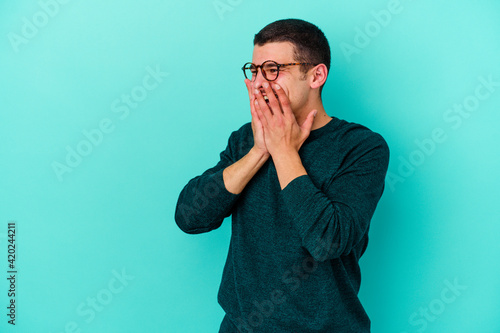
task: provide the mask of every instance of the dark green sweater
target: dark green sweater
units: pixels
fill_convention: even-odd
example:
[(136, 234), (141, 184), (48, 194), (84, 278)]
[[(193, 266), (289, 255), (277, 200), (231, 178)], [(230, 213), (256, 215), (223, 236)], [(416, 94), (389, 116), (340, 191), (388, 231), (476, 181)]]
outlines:
[(298, 153), (308, 174), (294, 179), (282, 191), (271, 156), (238, 196), (228, 192), (224, 186), (222, 173), (225, 168), (243, 157), (253, 145), (253, 136), (250, 122), (244, 125), (230, 136), (227, 148), (220, 154), (220, 161), (216, 166), (189, 181), (180, 194), (175, 215), (176, 223), (184, 232), (196, 234), (219, 228), (224, 218), (232, 214), (232, 237), (217, 299), (226, 313), (220, 332), (338, 332), (370, 332), (370, 321), (357, 296), (361, 280), (358, 262), (367, 247), (370, 221), (384, 188), (384, 181), (389, 159), (389, 149), (383, 138), (365, 127), (333, 117), (328, 124), (311, 132)]

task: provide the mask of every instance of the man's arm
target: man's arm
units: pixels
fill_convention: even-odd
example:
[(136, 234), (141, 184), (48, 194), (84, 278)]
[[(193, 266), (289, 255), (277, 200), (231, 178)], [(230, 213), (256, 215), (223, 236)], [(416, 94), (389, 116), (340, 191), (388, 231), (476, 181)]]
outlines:
[(252, 116), (252, 129), (254, 141), (254, 147), (242, 159), (225, 169), (223, 174), (224, 182), (228, 191), (235, 194), (241, 193), (250, 180), (267, 160), (270, 155), (265, 144), (263, 128), (255, 109), (255, 102), (256, 98), (253, 92), (250, 80), (245, 79), (245, 82), (249, 96), (251, 114)]
[(198, 233), (207, 232), (217, 228), (221, 225), (223, 219), (231, 214), (232, 208), (238, 197), (248, 183), (270, 156), (265, 145), (262, 126), (255, 112), (254, 102), (255, 98), (249, 80), (245, 80), (250, 98), (252, 120), (253, 146), (247, 154), (235, 162), (238, 157), (238, 151), (233, 146), (241, 147), (243, 138), (236, 138), (236, 131), (231, 135), (226, 150), (220, 154), (220, 162), (213, 168), (208, 170), (188, 183), (181, 192), (178, 201), (175, 214), (175, 220), (180, 229), (187, 233)]
[(240, 194), (248, 183), (267, 160), (269, 156), (254, 148), (252, 148), (245, 156), (235, 163), (223, 170), (223, 178), (226, 189), (233, 194)]
[(265, 101), (259, 90), (255, 90), (255, 98), (254, 105), (256, 112), (256, 116), (262, 124), (266, 146), (272, 158), (276, 168), (281, 188), (285, 188), (289, 182), (298, 177), (307, 174), (303, 166), (298, 153), (300, 148), (309, 135), (317, 112), (317, 110), (310, 111), (303, 123), (299, 125), (291, 109), (289, 99), (279, 85), (275, 84), (271, 87), (270, 83), (264, 82), (263, 87), (269, 100), (269, 106)]
[(247, 184), (268, 158), (268, 155), (263, 154), (253, 147), (247, 154), (237, 161), (233, 163), (236, 152), (231, 147), (234, 143), (236, 132), (234, 132), (229, 140), (226, 150), (220, 154), (220, 161), (216, 166), (206, 171), (201, 175), (190, 180), (180, 193), (176, 208), (175, 217), (176, 222), (180, 229), (187, 233), (194, 234), (206, 232), (216, 229), (220, 226), (224, 218), (231, 214), (232, 208), (239, 195)]
[[(348, 152), (339, 171), (323, 191), (312, 181), (303, 165), (298, 152), (305, 139), (309, 136), (313, 118), (313, 111), (311, 111), (303, 124), (299, 125), (291, 111), (288, 98), (278, 86), (274, 84), (274, 91), (267, 85), (263, 86), (270, 101), (269, 107), (257, 90), (255, 93), (257, 97), (256, 108), (263, 125), (267, 147), (273, 159), (282, 190), (280, 194), (283, 200), (283, 205), (289, 213), (292, 225), (298, 230), (303, 245), (314, 258), (319, 261), (336, 258), (350, 253), (366, 234), (370, 221), (384, 188), (384, 181), (389, 159), (389, 151), (386, 143), (380, 135), (361, 130), (356, 133), (364, 137), (352, 137), (352, 146), (345, 148)], [(274, 99), (274, 93), (279, 97)]]
[(354, 146), (350, 147), (350, 152), (345, 156), (341, 167), (332, 178), (327, 186), (321, 186), (314, 183), (313, 177), (306, 175), (295, 178), (280, 193), (284, 206), (288, 212), (293, 226), (298, 232), (302, 240), (302, 244), (316, 260), (321, 261), (338, 258), (351, 252), (365, 236), (368, 230), (371, 219), (384, 189), (384, 182), (389, 160), (389, 150), (387, 145), (380, 135), (372, 133)]
[(234, 162), (232, 145), (236, 132), (232, 132), (227, 148), (220, 155), (220, 160), (215, 167), (207, 170), (202, 174), (190, 180), (180, 192), (176, 207), (175, 216), (175, 220), (180, 229), (185, 232), (191, 234), (196, 234), (210, 231), (219, 227), (225, 217), (229, 216), (232, 208), (238, 197), (238, 195), (231, 193), (226, 189), (223, 178), (223, 170)]

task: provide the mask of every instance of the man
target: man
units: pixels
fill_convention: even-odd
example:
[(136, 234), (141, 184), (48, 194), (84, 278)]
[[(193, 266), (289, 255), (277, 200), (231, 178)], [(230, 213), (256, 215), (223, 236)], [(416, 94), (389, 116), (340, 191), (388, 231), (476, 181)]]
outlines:
[(250, 100), (251, 121), (232, 133), (217, 165), (191, 180), (180, 193), (175, 215), (176, 223), (184, 232), (196, 234), (218, 228), (225, 217), (232, 215), (232, 237), (217, 299), (226, 313), (219, 332), (227, 333), (270, 332), (370, 332), (370, 321), (357, 296), (360, 285), (359, 259), (366, 249), (370, 220), (383, 191), (389, 156), (387, 144), (381, 136), (360, 125), (328, 116), (322, 104), (321, 93), (330, 65), (330, 48), (324, 34), (316, 26), (301, 20), (290, 19), (273, 22), (255, 35), (252, 61), (243, 67)]

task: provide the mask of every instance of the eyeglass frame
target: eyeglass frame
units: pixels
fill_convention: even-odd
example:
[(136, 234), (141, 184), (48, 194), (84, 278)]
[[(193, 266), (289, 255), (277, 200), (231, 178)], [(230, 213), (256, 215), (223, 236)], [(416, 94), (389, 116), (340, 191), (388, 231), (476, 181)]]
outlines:
[[(255, 65), (254, 63), (250, 62), (245, 63), (242, 68), (241, 68), (243, 72), (246, 79), (248, 79), (253, 82), (256, 78), (258, 73), (259, 66), (261, 68), (261, 72), (264, 78), (268, 81), (276, 81), (279, 76), (281, 66), (282, 67), (292, 66), (297, 65), (309, 65), (316, 66), (319, 64), (309, 63), (292, 63), (280, 64), (273, 60), (266, 60), (260, 65)], [(276, 78), (275, 78), (271, 80), (268, 79), (266, 73), (263, 69), (264, 64), (271, 62), (272, 62), (277, 65), (277, 71)], [(245, 66), (250, 65), (248, 64), (255, 66), (256, 70), (256, 74), (254, 79), (250, 78), (247, 77), (245, 70)], [(253, 78), (253, 73), (252, 76)]]

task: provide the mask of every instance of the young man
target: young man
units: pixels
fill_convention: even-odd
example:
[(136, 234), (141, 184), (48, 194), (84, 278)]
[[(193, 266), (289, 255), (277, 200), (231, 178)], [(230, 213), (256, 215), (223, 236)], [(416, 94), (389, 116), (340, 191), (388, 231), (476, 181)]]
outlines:
[(183, 231), (193, 234), (210, 231), (219, 227), (225, 217), (232, 215), (232, 233), (229, 251), (217, 300), (226, 312), (219, 333), (270, 332), (370, 332), (370, 321), (357, 296), (360, 285), (359, 259), (367, 247), (370, 220), (383, 191), (389, 156), (388, 146), (381, 136), (362, 126), (327, 115), (320, 96), (330, 68), (330, 47), (324, 35), (316, 26), (301, 20), (289, 19), (271, 23), (255, 35), (252, 62), (244, 65), (245, 81), (249, 95), (252, 120), (231, 134), (227, 147), (221, 154), (217, 165), (189, 181), (180, 194), (175, 215), (176, 222)]

